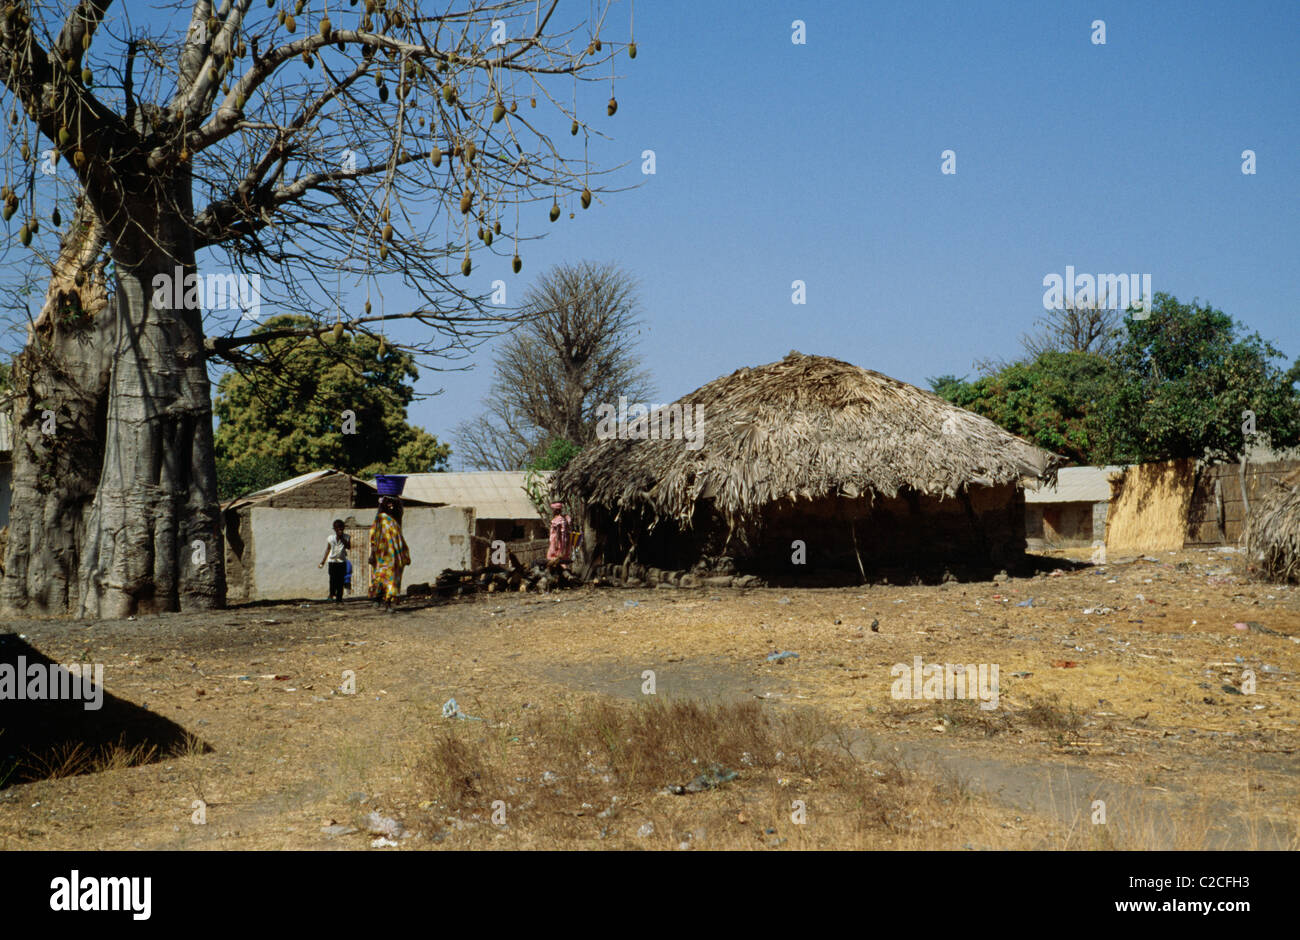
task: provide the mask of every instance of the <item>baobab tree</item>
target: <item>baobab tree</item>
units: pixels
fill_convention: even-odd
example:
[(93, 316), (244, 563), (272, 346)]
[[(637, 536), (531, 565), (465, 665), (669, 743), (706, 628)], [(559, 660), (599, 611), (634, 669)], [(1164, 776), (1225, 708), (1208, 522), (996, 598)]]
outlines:
[[(14, 465), (13, 502), (0, 601), (8, 608), (99, 617), (222, 606), (226, 589), (214, 467), (209, 368), (266, 369), (266, 343), (288, 339), (331, 347), (347, 332), (381, 338), (379, 356), (396, 347), (437, 363), (466, 354), (478, 341), (510, 325), (511, 316), (485, 307), (468, 279), (476, 256), (491, 251), (520, 271), (521, 239), (561, 217), (561, 202), (591, 205), (597, 176), (586, 155), (589, 120), (613, 117), (616, 57), (636, 55), (631, 35), (602, 39), (608, 9), (592, 21), (563, 21), (560, 0), (459, 0), (437, 13), (409, 0), (333, 2), (229, 0), (150, 5), (144, 16), (106, 0), (0, 0), (0, 113), (4, 130), (4, 219), (10, 226), (4, 268), (13, 271), (25, 255), (48, 286), (13, 370)], [(246, 332), (249, 302), (312, 318), (288, 331)], [(222, 291), (236, 290), (242, 311), (214, 314), (213, 272)], [(322, 296), (342, 296), (344, 280), (355, 301), (322, 315)], [(398, 308), (383, 301), (385, 287), (417, 300)]]

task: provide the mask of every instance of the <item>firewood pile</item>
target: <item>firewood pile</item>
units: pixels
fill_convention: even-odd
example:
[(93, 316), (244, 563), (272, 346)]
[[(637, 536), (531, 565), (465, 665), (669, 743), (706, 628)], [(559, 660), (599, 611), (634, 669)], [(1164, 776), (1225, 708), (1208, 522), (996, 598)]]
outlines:
[(522, 592), (536, 592), (541, 593), (578, 586), (581, 582), (577, 575), (563, 569), (551, 569), (539, 563), (531, 565), (514, 565), (507, 567), (492, 565), (476, 570), (443, 569), (433, 584), (416, 584), (409, 586), (407, 593), (413, 596), (434, 595), (441, 597), (463, 596), (479, 593)]

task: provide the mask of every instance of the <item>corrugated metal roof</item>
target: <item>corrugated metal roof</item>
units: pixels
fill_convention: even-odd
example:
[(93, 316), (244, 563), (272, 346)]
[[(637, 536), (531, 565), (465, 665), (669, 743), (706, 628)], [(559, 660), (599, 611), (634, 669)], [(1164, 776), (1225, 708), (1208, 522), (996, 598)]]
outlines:
[(222, 511), (256, 502), (260, 502), (303, 484), (327, 475), (340, 472), (332, 469), (326, 469), (310, 472), (263, 489), (234, 499), (225, 505)]
[(1058, 471), (1056, 486), (1027, 483), (1025, 487), (1025, 502), (1030, 503), (1084, 502), (1108, 502), (1111, 495), (1108, 477), (1123, 471), (1123, 466), (1106, 466), (1102, 467), (1081, 467), (1063, 468)]
[(310, 472), (290, 479), (250, 494), (242, 498), (249, 499), (254, 499), (281, 493), (308, 482), (336, 472), (336, 471), (328, 469)]
[[(408, 474), (402, 496), (417, 499), (475, 508), (476, 518), (509, 520), (537, 518), (538, 512), (522, 487), (527, 473), (519, 471), (502, 472), (482, 471)], [(544, 472), (542, 477), (549, 478), (550, 472)]]
[[(328, 475), (343, 473), (335, 469), (325, 469), (310, 472), (281, 482), (267, 488), (234, 499), (225, 505), (223, 511), (253, 503), (263, 501)], [(428, 501), (420, 497), (403, 492), (403, 502), (424, 503)], [(373, 482), (351, 475), (352, 480), (372, 490), (376, 488)]]

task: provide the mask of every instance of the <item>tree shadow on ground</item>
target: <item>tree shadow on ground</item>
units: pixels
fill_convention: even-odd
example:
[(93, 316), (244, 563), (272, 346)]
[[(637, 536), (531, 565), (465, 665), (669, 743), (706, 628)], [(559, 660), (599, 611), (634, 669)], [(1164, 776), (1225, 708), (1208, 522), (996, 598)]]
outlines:
[[(150, 763), (184, 754), (209, 753), (214, 749), (172, 721), (111, 694), (93, 682), (93, 668), (89, 663), (70, 672), (13, 633), (0, 633), (0, 789), (22, 783)], [(87, 674), (84, 682), (75, 673), (82, 667)]]

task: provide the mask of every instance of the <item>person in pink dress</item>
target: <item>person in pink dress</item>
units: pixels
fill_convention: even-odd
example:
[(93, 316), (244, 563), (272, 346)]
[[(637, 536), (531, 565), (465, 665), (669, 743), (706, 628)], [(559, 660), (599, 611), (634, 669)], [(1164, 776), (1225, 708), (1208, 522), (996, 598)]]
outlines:
[(571, 518), (563, 513), (563, 504), (559, 502), (553, 502), (551, 506), (553, 513), (550, 525), (548, 550), (547, 557), (548, 566), (554, 568), (566, 568), (570, 560), (570, 540)]

